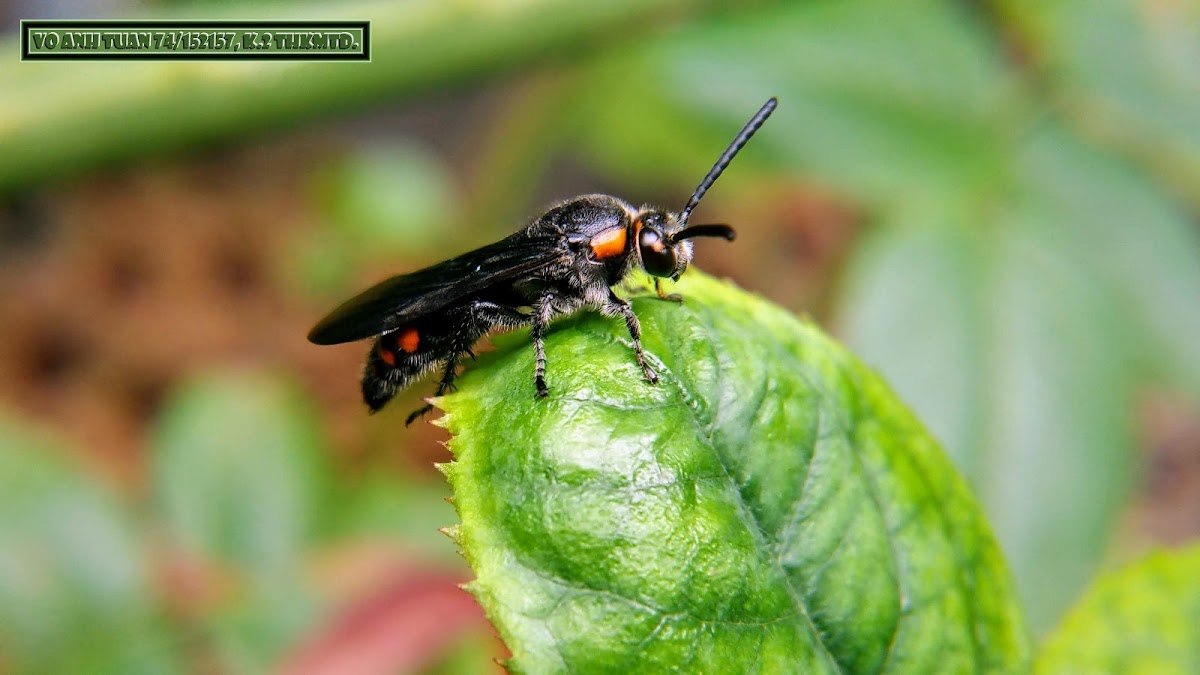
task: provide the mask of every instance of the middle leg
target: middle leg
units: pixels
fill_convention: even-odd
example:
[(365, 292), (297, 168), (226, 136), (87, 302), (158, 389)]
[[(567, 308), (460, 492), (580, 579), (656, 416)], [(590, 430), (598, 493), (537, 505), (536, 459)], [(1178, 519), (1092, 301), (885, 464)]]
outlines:
[(548, 396), (548, 388), (545, 381), (546, 360), (544, 339), (546, 331), (553, 316), (553, 294), (547, 293), (534, 303), (532, 316), (533, 322), (531, 333), (535, 349), (535, 384), (537, 397), (544, 398)]
[(629, 332), (632, 339), (637, 361), (643, 372), (646, 380), (652, 384), (657, 384), (659, 380), (657, 373), (648, 365), (641, 342), (640, 322), (628, 302), (618, 297), (610, 290), (607, 304), (601, 308), (601, 312), (610, 316), (623, 315)]

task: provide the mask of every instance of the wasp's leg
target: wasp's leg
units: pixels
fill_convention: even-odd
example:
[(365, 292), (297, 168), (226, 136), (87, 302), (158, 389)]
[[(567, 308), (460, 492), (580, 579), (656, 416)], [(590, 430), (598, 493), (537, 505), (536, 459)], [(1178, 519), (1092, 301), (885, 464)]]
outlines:
[(546, 362), (545, 347), (544, 343), (545, 333), (553, 315), (553, 294), (546, 294), (535, 303), (533, 308), (531, 333), (534, 344), (536, 361), (535, 368), (535, 377), (536, 395), (540, 398), (548, 397), (548, 388), (545, 381)]
[[(447, 360), (444, 367), (442, 377), (436, 390), (434, 396), (439, 397), (450, 391), (455, 389), (453, 382), (457, 374), (458, 354)], [(406, 418), (405, 425), (408, 426), (417, 419), (425, 415), (433, 409), (433, 404), (427, 403), (414, 411)]]
[(641, 334), (639, 321), (628, 302), (618, 297), (610, 290), (607, 304), (601, 308), (602, 313), (609, 316), (623, 315), (629, 332), (632, 339), (637, 361), (643, 372), (646, 380), (652, 384), (657, 384), (659, 380), (658, 375), (647, 363), (640, 338)]
[(662, 283), (661, 279), (656, 277), (654, 280), (655, 291), (660, 299), (673, 301), (682, 304), (683, 302), (683, 296), (677, 293), (664, 294), (662, 287)]
[(631, 275), (620, 281), (619, 288), (631, 294), (639, 294), (647, 292), (651, 290), (651, 286), (643, 282), (643, 279), (639, 276)]

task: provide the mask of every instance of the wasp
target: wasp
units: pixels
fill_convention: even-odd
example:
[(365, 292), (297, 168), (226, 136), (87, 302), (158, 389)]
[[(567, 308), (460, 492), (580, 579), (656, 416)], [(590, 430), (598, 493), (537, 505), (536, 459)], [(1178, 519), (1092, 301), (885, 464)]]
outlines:
[[(648, 383), (657, 384), (659, 377), (647, 361), (641, 342), (641, 326), (629, 303), (612, 290), (638, 267), (653, 277), (658, 298), (682, 302), (681, 296), (663, 293), (663, 278), (678, 279), (693, 259), (693, 237), (735, 238), (735, 229), (723, 224), (688, 225), (689, 217), (710, 187), (775, 109), (778, 101), (772, 97), (752, 116), (715, 163), (678, 214), (651, 205), (636, 206), (609, 195), (585, 195), (557, 203), (519, 231), (499, 241), (418, 271), (391, 277), (349, 299), (317, 323), (307, 336), (312, 343), (326, 346), (374, 337), (361, 378), (363, 399), (372, 413), (381, 409), (392, 397), (429, 371), (441, 369), (436, 397), (452, 390), (460, 359), (471, 355), (474, 344), (492, 330), (530, 326), (536, 361), (534, 376), (536, 397), (547, 397), (545, 340), (548, 327), (554, 318), (590, 308), (610, 317), (622, 317), (630, 334), (635, 357)], [(408, 416), (406, 425), (433, 409), (428, 403)]]

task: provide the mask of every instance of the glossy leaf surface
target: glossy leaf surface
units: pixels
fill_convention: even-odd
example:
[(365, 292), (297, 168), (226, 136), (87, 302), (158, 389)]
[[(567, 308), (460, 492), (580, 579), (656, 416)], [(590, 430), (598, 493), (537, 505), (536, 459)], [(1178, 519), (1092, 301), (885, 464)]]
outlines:
[(708, 672), (903, 672), (939, 668), (962, 672), (1020, 668), (1027, 644), (1007, 570), (978, 508), (942, 450), (881, 380), (813, 326), (733, 286), (693, 272), (676, 288), (688, 298), (682, 306), (648, 297), (635, 300), (650, 358), (663, 380), (658, 387), (643, 382), (621, 322), (594, 316), (565, 320), (547, 339), (551, 396), (542, 402), (533, 396), (533, 352), (524, 333), (512, 337), (464, 376), (460, 392), (442, 400), (457, 460), (446, 467), (463, 525), (453, 530), (478, 578), (470, 585), (515, 655), (510, 665), (518, 672), (656, 670), (675, 668)]

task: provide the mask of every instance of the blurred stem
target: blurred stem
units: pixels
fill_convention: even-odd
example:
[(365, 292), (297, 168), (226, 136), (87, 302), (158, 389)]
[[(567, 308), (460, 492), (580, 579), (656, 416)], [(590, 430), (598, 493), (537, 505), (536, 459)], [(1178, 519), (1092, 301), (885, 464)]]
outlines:
[[(20, 62), (0, 70), (0, 191), (33, 184), (46, 178), (77, 172), (100, 163), (166, 150), (344, 111), (369, 102), (410, 97), (427, 90), (509, 70), (560, 55), (572, 56), (629, 42), (631, 29), (654, 26), (661, 18), (701, 4), (700, 0), (617, 0), (591, 3), (568, 0), (527, 0), (500, 2), (493, 0), (411, 0), (407, 2), (340, 4), (334, 10), (310, 5), (273, 5), (205, 14), (211, 20), (270, 19), (370, 19), (373, 62)], [(15, 39), (0, 42), (1, 53), (19, 54)], [(179, 14), (154, 18), (185, 18)]]

